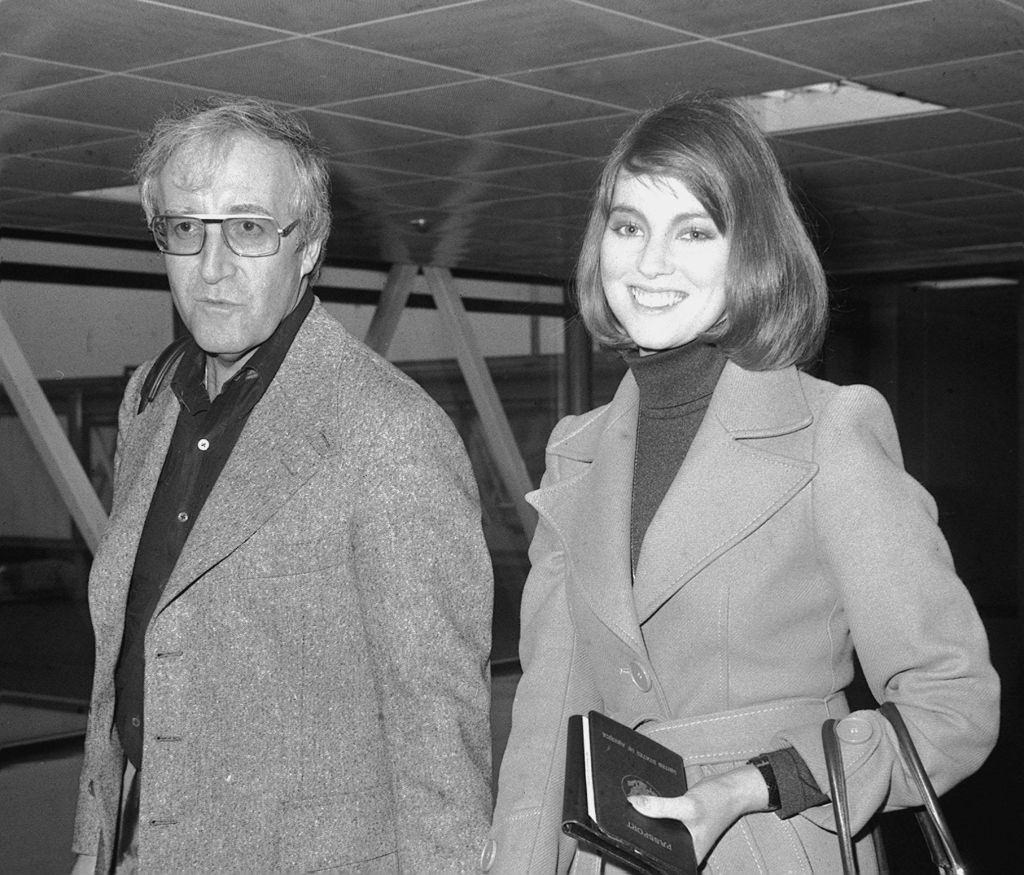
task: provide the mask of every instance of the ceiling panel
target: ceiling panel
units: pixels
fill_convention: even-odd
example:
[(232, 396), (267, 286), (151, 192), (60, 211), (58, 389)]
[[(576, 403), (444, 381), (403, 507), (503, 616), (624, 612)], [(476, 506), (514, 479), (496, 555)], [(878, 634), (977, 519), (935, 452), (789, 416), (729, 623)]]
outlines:
[(96, 75), (95, 71), (66, 64), (60, 64), (36, 59), (0, 54), (0, 94), (10, 93), (55, 85), (81, 78), (88, 78)]
[(278, 35), (262, 28), (161, 5), (123, 0), (5, 0), (0, 6), (0, 45), (3, 51), (25, 56), (109, 71), (124, 71), (142, 65), (184, 57), (194, 57), (272, 38)]
[(847, 127), (817, 130), (785, 137), (802, 143), (857, 155), (877, 155), (934, 148), (951, 147), (966, 149), (985, 142), (1018, 139), (1024, 131), (1010, 124), (973, 116), (962, 112), (947, 112), (933, 115), (923, 115), (858, 125), (855, 136), (851, 136), (851, 129)]
[[(186, 87), (128, 76), (109, 74), (85, 80), (74, 81), (60, 87), (29, 90), (0, 96), (0, 109), (62, 120), (76, 121), (136, 132), (148, 129), (159, 116), (173, 108), (176, 103), (208, 96), (211, 92), (203, 89)], [(59, 138), (55, 138), (53, 146), (61, 145)]]
[(525, 88), (511, 83), (490, 79), (479, 79), (445, 87), (410, 91), (399, 94), (348, 102), (334, 108), (355, 116), (380, 120), (402, 119), (404, 123), (420, 129), (460, 136), (492, 133), (521, 128), (536, 127), (569, 120), (586, 119), (605, 114), (608, 110), (592, 102), (580, 100), (544, 90)]
[(715, 2), (682, 3), (677, 0), (595, 0), (595, 5), (633, 15), (687, 31), (717, 37), (809, 20), (832, 19), (850, 13), (891, 5), (892, 0), (828, 0), (827, 4), (818, 0), (719, 0)]
[(777, 83), (777, 88), (793, 88), (822, 81), (821, 73), (782, 61), (713, 42), (696, 42), (680, 46), (612, 57), (512, 76), (514, 80), (611, 104), (618, 108), (645, 109), (686, 90), (701, 90), (711, 87), (726, 94), (741, 95), (761, 93), (765, 82)]
[[(441, 9), (428, 16), (405, 16), (347, 29), (326, 36), (343, 42), (482, 74), (495, 75), (674, 44), (686, 40), (684, 35), (637, 17), (628, 17), (590, 6), (571, 3), (553, 3), (548, 0), (482, 0), (476, 3)], [(515, 33), (515, 40), (495, 39), (495, 35)]]
[(403, 59), (377, 54), (313, 38), (292, 38), (287, 40), (229, 52), (196, 60), (188, 60), (144, 69), (140, 72), (145, 76), (238, 94), (245, 94), (303, 106), (312, 106), (466, 79), (464, 74)]
[(967, 108), (990, 104), (995, 96), (1002, 94), (1024, 94), (1024, 52), (1017, 51), (998, 55), (993, 55), (873, 76), (865, 76), (860, 80), (869, 86), (894, 93), (905, 94), (916, 99), (948, 106)]
[[(344, 0), (340, 2), (333, 0), (258, 0), (166, 0), (167, 4), (239, 21), (254, 23), (299, 34), (310, 34), (397, 16), (404, 16), (446, 6), (461, 5), (459, 0)], [(478, 0), (462, 0), (462, 3), (472, 3)]]
[(822, 18), (780, 29), (767, 30), (735, 37), (736, 44), (770, 54), (780, 54), (795, 62), (822, 69), (843, 69), (852, 78), (1015, 51), (1024, 44), (1024, 19), (1020, 11), (996, 0), (930, 0), (930, 2), (902, 3), (874, 10), (869, 14), (850, 15), (840, 19)]
[(685, 89), (744, 96), (843, 79), (928, 100), (949, 108), (939, 114), (807, 129), (776, 135), (772, 142), (816, 233), (827, 268), (847, 272), (989, 264), (1021, 271), (1024, 165), (1024, 1), (1014, 0), (720, 0), (714, 3), (650, 0), (349, 0), (345, 3), (262, 0), (5, 0), (0, 3), (0, 233), (63, 233), (136, 240), (148, 239), (138, 205), (78, 197), (74, 192), (124, 185), (142, 134), (163, 111), (198, 96), (217, 93), (262, 95), (300, 113), (330, 150), (336, 230), (329, 241), (329, 257), (340, 263), (406, 261), (564, 279), (572, 270), (592, 188), (606, 154), (637, 112)]
[[(73, 149), (79, 144), (111, 139), (111, 129), (57, 119), (0, 110), (0, 154), (24, 154), (59, 148), (64, 144)], [(138, 139), (133, 133), (132, 138), (133, 144)]]

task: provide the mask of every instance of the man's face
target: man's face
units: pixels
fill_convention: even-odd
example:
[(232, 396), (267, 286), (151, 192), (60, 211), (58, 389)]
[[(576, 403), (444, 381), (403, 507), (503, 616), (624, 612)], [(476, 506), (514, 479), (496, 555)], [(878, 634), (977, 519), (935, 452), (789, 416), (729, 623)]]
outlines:
[[(266, 340), (296, 304), (306, 284), (305, 279), (317, 260), (319, 245), (296, 246), (295, 240), (303, 230), (282, 239), (277, 254), (263, 257), (247, 257), (234, 254), (223, 239), (219, 223), (207, 224), (203, 251), (191, 256), (164, 255), (172, 295), (178, 312), (201, 349), (231, 372), (258, 346)], [(231, 214), (274, 217), (278, 228), (285, 228), (297, 218), (293, 203), (299, 180), (284, 146), (271, 141), (240, 135), (221, 148), (202, 142), (176, 152), (157, 178), (155, 194), (159, 212), (183, 215), (210, 214)]]

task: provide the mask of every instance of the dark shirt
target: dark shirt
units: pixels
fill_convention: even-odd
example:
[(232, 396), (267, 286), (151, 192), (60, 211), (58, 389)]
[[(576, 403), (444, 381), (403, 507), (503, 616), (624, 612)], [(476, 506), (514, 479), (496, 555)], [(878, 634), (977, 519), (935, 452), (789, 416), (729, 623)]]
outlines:
[(274, 378), (314, 300), (308, 289), (294, 309), (211, 401), (206, 390), (205, 376), (206, 356), (194, 342), (189, 343), (170, 385), (181, 407), (145, 521), (135, 559), (125, 613), (124, 634), (115, 675), (115, 723), (126, 755), (136, 768), (141, 768), (144, 716), (145, 631), (194, 524), (234, 448), (250, 414)]

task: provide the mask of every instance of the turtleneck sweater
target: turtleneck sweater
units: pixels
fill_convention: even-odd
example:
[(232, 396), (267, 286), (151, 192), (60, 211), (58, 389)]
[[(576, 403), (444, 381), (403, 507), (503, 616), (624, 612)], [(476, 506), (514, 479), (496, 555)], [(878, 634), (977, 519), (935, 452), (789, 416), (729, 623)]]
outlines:
[[(717, 347), (696, 340), (686, 345), (645, 355), (630, 351), (622, 354), (639, 387), (639, 407), (631, 500), (630, 533), (631, 568), (635, 572), (644, 536), (686, 456), (705, 415), (727, 359)], [(806, 764), (793, 747), (766, 753), (755, 759), (769, 788), (769, 797), (779, 817), (788, 818), (810, 807), (827, 802)]]
[(631, 567), (635, 570), (644, 536), (678, 471), (701, 424), (726, 359), (717, 347), (695, 341), (682, 346), (646, 355), (633, 351), (625, 353), (624, 357), (639, 387), (639, 410), (631, 505)]

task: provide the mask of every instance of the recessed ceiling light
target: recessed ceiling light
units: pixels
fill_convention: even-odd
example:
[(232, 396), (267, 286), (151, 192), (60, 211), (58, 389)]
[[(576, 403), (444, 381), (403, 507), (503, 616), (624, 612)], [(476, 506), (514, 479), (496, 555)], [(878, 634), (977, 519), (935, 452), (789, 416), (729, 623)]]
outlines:
[(1020, 284), (1014, 278), (981, 276), (981, 277), (954, 278), (941, 280), (921, 281), (912, 283), (913, 288), (919, 290), (949, 290), (1003, 286), (1011, 286)]
[(861, 122), (945, 111), (947, 107), (873, 89), (860, 84), (844, 80), (836, 80), (792, 89), (778, 90), (740, 98), (739, 102), (750, 112), (762, 130), (769, 134), (839, 126)]
[(71, 196), (82, 197), (136, 204), (140, 203), (138, 187), (134, 185), (71, 192)]

